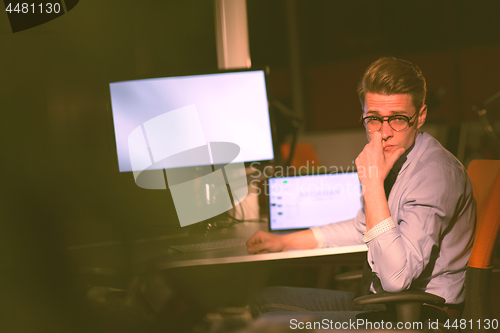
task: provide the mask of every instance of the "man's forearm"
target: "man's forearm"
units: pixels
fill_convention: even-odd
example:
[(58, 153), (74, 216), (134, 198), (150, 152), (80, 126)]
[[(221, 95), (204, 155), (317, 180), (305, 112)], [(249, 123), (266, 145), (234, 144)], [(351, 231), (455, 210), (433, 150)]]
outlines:
[(311, 249), (317, 247), (318, 243), (311, 229), (301, 231), (282, 236), (284, 237), (285, 246), (284, 250), (297, 249)]
[(366, 230), (368, 231), (376, 225), (391, 216), (388, 205), (383, 185), (378, 184), (374, 185), (365, 187), (363, 194), (365, 202)]

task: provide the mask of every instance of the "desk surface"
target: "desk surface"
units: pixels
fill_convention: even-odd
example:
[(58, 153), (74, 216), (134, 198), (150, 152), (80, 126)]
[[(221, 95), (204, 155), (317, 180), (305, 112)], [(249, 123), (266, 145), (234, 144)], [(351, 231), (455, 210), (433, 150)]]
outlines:
[[(147, 265), (150, 268), (161, 270), (182, 267), (222, 264), (267, 261), (283, 259), (314, 257), (338, 254), (343, 254), (361, 252), (366, 252), (368, 248), (364, 245), (358, 245), (319, 249), (301, 250), (293, 250), (275, 253), (255, 254), (249, 254), (245, 246), (234, 248), (215, 250), (187, 253), (180, 253), (174, 250), (169, 251), (167, 255), (150, 261)], [(204, 241), (208, 241), (223, 238), (241, 237), (248, 238), (259, 230), (267, 230), (267, 224), (244, 222), (236, 225), (232, 227), (218, 232)], [(196, 240), (190, 237), (190, 242), (194, 243), (199, 241), (203, 241), (203, 239)]]

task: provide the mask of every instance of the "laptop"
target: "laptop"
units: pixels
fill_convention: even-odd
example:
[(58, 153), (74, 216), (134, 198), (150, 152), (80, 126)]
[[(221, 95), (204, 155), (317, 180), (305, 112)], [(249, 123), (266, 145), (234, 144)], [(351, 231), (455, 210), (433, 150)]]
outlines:
[(348, 172), (344, 173), (338, 173), (269, 178), (269, 228), (272, 233), (284, 233), (347, 220), (355, 217), (362, 206), (361, 202), (362, 198), (361, 185), (358, 178), (357, 172)]

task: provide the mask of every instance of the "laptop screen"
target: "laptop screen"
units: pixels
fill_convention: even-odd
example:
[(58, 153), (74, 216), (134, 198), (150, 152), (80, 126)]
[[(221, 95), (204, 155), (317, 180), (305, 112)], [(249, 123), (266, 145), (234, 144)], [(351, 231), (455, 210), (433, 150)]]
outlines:
[(356, 172), (273, 178), (269, 179), (270, 230), (281, 230), (302, 229), (347, 220), (355, 217), (361, 207), (361, 186)]

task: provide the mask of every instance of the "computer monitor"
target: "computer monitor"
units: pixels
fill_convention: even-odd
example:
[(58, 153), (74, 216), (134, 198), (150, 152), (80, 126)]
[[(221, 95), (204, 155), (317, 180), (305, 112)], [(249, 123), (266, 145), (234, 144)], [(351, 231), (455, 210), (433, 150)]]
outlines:
[(270, 230), (299, 230), (347, 220), (355, 217), (362, 206), (361, 200), (362, 190), (357, 172), (348, 172), (344, 173), (335, 173), (271, 178), (269, 182), (269, 206)]
[[(163, 159), (204, 143), (217, 142), (233, 143), (239, 147), (239, 154), (232, 161), (228, 155), (208, 164), (218, 163), (265, 161), (274, 159), (269, 113), (264, 71), (260, 70), (145, 79), (110, 83), (111, 99), (119, 166), (121, 172), (137, 171), (143, 165), (151, 162), (151, 155), (161, 157), (152, 160)], [(156, 163), (148, 169), (164, 169), (195, 166), (201, 163), (195, 159), (168, 159), (162, 163)], [(149, 150), (149, 156), (131, 143), (134, 130), (145, 137), (145, 144)], [(159, 138), (157, 142), (151, 142), (151, 136)], [(131, 159), (139, 161), (135, 168)]]
[(264, 70), (243, 71), (136, 80), (110, 83), (111, 100), (120, 172), (133, 171), (137, 186), (147, 189), (166, 189), (170, 189), (181, 227), (217, 216), (241, 203), (249, 193), (244, 162), (265, 161), (273, 160), (274, 156)]

